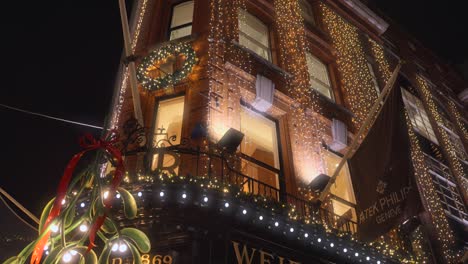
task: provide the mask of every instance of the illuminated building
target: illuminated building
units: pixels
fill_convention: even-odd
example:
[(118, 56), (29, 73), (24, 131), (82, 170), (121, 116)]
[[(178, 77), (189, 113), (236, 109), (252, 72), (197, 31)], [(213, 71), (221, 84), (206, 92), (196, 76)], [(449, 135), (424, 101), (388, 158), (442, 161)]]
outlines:
[[(129, 171), (126, 181), (140, 198), (142, 213), (136, 222), (153, 240), (152, 254), (143, 256), (144, 261), (156, 263), (388, 263), (399, 262), (454, 263), (461, 258), (466, 241), (468, 184), (467, 128), (466, 113), (457, 96), (466, 85), (451, 69), (415, 40), (400, 32), (357, 0), (224, 0), (166, 1), (142, 0), (136, 2), (132, 18), (133, 48), (137, 64), (144, 123), (142, 128), (132, 119), (133, 107), (127, 72), (123, 68), (118, 77), (109, 126), (118, 129), (127, 140), (125, 145), (126, 165)], [(318, 195), (309, 186), (316, 178), (331, 174), (390, 76), (399, 59), (406, 61), (394, 89), (401, 89), (407, 112), (415, 179), (423, 208), (417, 217), (409, 219), (373, 242), (364, 243), (354, 237), (359, 228), (355, 191), (366, 183), (354, 182), (347, 166), (341, 171), (326, 200), (320, 207), (314, 202)]]

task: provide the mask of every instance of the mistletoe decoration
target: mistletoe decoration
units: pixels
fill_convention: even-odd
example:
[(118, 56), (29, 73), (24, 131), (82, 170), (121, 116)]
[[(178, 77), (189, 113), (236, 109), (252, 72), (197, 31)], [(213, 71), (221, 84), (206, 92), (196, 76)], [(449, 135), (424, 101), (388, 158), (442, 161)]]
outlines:
[[(171, 43), (163, 47), (153, 51), (146, 57), (142, 61), (137, 70), (137, 79), (145, 88), (151, 91), (162, 89), (175, 84), (186, 78), (192, 71), (194, 66), (197, 61), (196, 54), (190, 43)], [(157, 64), (167, 59), (168, 57), (173, 56), (177, 58), (182, 55), (185, 57), (182, 67), (181, 67), (173, 72), (160, 77), (154, 78), (149, 75), (149, 70)]]
[[(23, 264), (30, 258), (30, 264), (42, 263), (46, 264), (67, 263), (108, 263), (111, 253), (117, 251), (123, 252), (130, 251), (136, 264), (141, 263), (140, 253), (148, 253), (151, 247), (148, 237), (140, 230), (133, 228), (119, 229), (118, 225), (113, 219), (113, 215), (118, 214), (118, 210), (113, 207), (113, 197), (119, 195), (123, 204), (123, 212), (126, 218), (131, 219), (135, 218), (137, 214), (137, 207), (135, 199), (130, 192), (119, 186), (125, 171), (122, 154), (116, 147), (117, 139), (116, 133), (111, 131), (102, 139), (95, 139), (91, 135), (87, 135), (81, 139), (80, 144), (84, 149), (72, 157), (67, 166), (59, 184), (56, 197), (45, 206), (41, 215), (38, 231), (38, 238), (27, 246), (17, 255), (6, 260), (3, 264)], [(94, 153), (96, 161), (78, 173), (74, 171), (80, 164), (80, 160), (85, 156), (89, 156)], [(114, 167), (113, 172), (103, 178), (99, 173), (103, 165), (102, 160), (106, 161), (108, 165)], [(97, 237), (101, 238), (103, 246), (99, 258), (94, 250)], [(77, 214), (77, 208), (83, 213)]]

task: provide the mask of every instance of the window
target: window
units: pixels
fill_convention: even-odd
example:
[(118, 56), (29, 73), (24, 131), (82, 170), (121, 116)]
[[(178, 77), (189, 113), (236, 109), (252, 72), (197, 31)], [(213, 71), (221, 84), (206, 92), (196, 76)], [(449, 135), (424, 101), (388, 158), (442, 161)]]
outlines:
[[(330, 190), (332, 197), (332, 210), (335, 214), (348, 220), (352, 220), (357, 222), (357, 217), (356, 213), (355, 208), (356, 201), (350, 176), (348, 165), (346, 164), (341, 170), (336, 179), (335, 184), (333, 184)], [(326, 151), (324, 157), (323, 156), (327, 175), (333, 175), (336, 168), (341, 160), (342, 158), (332, 153), (333, 152)]]
[(427, 114), (420, 99), (415, 96), (402, 87), (401, 87), (403, 100), (410, 119), (413, 127), (418, 133), (434, 143), (438, 145), (438, 142), (433, 129), (431, 125)]
[[(244, 137), (240, 147), (241, 153), (250, 159), (242, 159), (241, 172), (251, 178), (269, 186), (279, 189), (279, 175), (278, 173), (280, 168), (277, 126), (276, 122), (271, 120), (264, 116), (245, 107), (242, 107), (240, 115), (240, 127)], [(254, 182), (253, 186), (244, 186), (245, 191), (250, 188), (248, 191), (258, 194), (274, 195), (276, 199), (277, 193), (273, 194), (268, 192), (268, 188)]]
[(312, 6), (310, 4), (307, 0), (302, 0), (300, 1), (299, 1), (301, 12), (301, 14), (305, 22), (311, 24), (311, 25), (315, 25), (315, 20), (314, 18)]
[(373, 65), (368, 60), (367, 62), (367, 66), (371, 75), (372, 81), (375, 89), (378, 96), (380, 95), (380, 90), (379, 86), (375, 73)]
[(306, 52), (306, 60), (308, 69), (309, 77), (310, 82), (309, 83), (311, 88), (317, 90), (318, 92), (332, 100), (334, 100), (334, 98), (330, 80), (328, 69), (327, 65), (311, 54), (312, 53)]
[(271, 56), (269, 36), (269, 30), (267, 26), (261, 21), (257, 18), (246, 11), (241, 9), (239, 16), (239, 43), (246, 47), (265, 59), (271, 62)]
[[(156, 147), (160, 147), (163, 145), (167, 146), (169, 140), (170, 143), (175, 145), (180, 144), (182, 133), (182, 128), (184, 108), (184, 96), (182, 96), (159, 101), (157, 108), (157, 113), (154, 126), (153, 145)], [(178, 166), (173, 166), (176, 162), (176, 158), (174, 156), (165, 154), (162, 158), (157, 154), (153, 155), (152, 170), (163, 167), (167, 168), (172, 166), (170, 172), (176, 174), (178, 173)]]
[(187, 1), (176, 5), (173, 7), (172, 14), (170, 30), (169, 38), (172, 40), (180, 38), (191, 35), (193, 18), (194, 1)]

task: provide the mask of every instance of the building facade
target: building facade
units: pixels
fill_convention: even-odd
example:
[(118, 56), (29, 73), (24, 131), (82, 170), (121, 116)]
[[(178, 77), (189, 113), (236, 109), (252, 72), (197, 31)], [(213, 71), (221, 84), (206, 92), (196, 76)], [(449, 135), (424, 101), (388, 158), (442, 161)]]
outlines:
[[(135, 60), (138, 68), (139, 92), (144, 120), (140, 126), (134, 118), (132, 94), (130, 90), (128, 73), (124, 63), (118, 76), (108, 127), (118, 130), (124, 139), (125, 160), (129, 172), (125, 181), (138, 194), (141, 213), (134, 224), (147, 231), (153, 242), (153, 252), (142, 256), (144, 263), (397, 263), (461, 263), (467, 243), (468, 155), (468, 123), (465, 109), (457, 97), (468, 85), (420, 43), (399, 30), (358, 0), (142, 0), (135, 1), (131, 22), (133, 55), (123, 61)], [(356, 194), (367, 183), (354, 181), (347, 165), (342, 169), (323, 204), (316, 202), (320, 193), (315, 186), (332, 174), (398, 63), (405, 61), (393, 89), (401, 89), (406, 112), (414, 177), (422, 206), (419, 214), (403, 222), (371, 242), (363, 242), (355, 236), (359, 231), (359, 215)], [(114, 263), (124, 263), (125, 257), (115, 256)]]

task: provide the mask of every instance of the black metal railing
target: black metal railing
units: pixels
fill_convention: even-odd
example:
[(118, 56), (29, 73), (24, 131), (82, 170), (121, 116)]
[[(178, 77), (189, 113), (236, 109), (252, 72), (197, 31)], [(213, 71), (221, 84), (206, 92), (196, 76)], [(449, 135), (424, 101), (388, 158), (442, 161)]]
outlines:
[[(198, 146), (191, 146), (189, 140), (182, 139), (180, 144), (176, 145), (171, 144), (175, 141), (170, 139), (159, 141), (154, 147), (146, 149), (138, 149), (145, 152), (145, 172), (150, 175), (156, 177), (163, 173), (177, 175), (182, 175), (186, 177), (202, 177), (225, 184), (235, 185), (245, 192), (250, 194), (257, 195), (274, 200), (289, 205), (290, 208), (294, 208), (294, 214), (299, 218), (307, 221), (320, 223), (326, 228), (348, 233), (355, 234), (358, 228), (357, 223), (347, 217), (338, 215), (309, 201), (285, 192), (285, 190), (280, 188), (281, 184), (275, 184), (276, 186), (248, 175), (241, 170), (242, 162), (246, 161), (259, 167), (262, 173), (269, 175), (274, 175), (278, 178), (270, 180), (270, 182), (278, 182), (282, 180), (282, 174), (281, 170), (242, 154), (226, 153), (214, 146), (207, 148), (202, 148)], [(128, 152), (126, 156), (136, 156), (134, 152)]]

